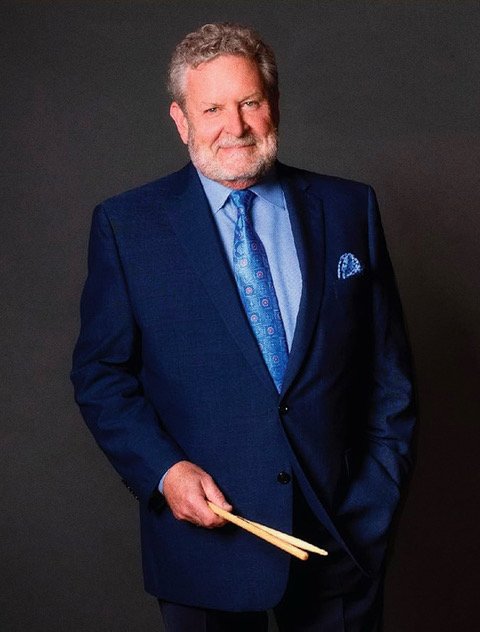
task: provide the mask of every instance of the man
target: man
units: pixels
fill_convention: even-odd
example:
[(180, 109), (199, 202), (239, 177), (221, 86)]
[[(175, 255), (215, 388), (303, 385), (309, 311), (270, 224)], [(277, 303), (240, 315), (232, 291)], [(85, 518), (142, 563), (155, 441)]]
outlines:
[[(176, 47), (170, 67), (171, 115), (193, 161), (180, 171), (105, 202), (95, 210), (90, 241), (89, 272), (82, 300), (82, 328), (74, 355), (73, 379), (78, 403), (92, 433), (140, 504), (145, 589), (158, 597), (167, 630), (266, 630), (266, 609), (274, 608), (280, 630), (358, 631), (379, 629), (386, 541), (401, 489), (410, 469), (410, 445), (414, 421), (409, 361), (398, 298), (373, 192), (369, 186), (287, 167), (277, 162), (278, 88), (274, 54), (251, 29), (229, 24), (211, 24), (191, 33)], [(330, 556), (298, 563), (276, 548), (225, 522), (209, 509), (208, 500), (250, 519), (305, 538), (329, 550)]]

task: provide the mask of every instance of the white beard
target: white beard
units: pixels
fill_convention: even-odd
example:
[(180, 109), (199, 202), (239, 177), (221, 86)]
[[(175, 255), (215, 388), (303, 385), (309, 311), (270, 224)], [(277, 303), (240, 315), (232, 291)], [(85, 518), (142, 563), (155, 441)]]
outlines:
[[(259, 138), (250, 133), (240, 138), (235, 137), (223, 138), (212, 146), (207, 148), (197, 145), (193, 128), (189, 127), (188, 148), (191, 160), (197, 169), (209, 179), (220, 182), (256, 181), (267, 172), (276, 160), (278, 148), (278, 135), (277, 130), (273, 129), (264, 138)], [(241, 160), (241, 164), (235, 164), (233, 160), (219, 160), (216, 150), (223, 147), (240, 147), (254, 144), (254, 150), (251, 156), (246, 156)]]

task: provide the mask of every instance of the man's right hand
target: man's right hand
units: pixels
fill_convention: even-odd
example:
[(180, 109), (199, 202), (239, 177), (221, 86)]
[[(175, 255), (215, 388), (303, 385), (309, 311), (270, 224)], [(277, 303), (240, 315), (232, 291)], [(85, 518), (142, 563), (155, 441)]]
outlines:
[(207, 500), (213, 502), (227, 511), (231, 511), (232, 507), (226, 500), (224, 496), (210, 475), (199, 467), (188, 461), (180, 461), (171, 467), (165, 476), (163, 483), (163, 494), (175, 518), (193, 523), (197, 526), (208, 528), (222, 527), (227, 522), (215, 514), (207, 505)]

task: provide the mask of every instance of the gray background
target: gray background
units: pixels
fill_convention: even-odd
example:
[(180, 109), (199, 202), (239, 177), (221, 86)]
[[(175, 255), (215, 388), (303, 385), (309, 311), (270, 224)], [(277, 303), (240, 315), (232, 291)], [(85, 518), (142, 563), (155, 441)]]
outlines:
[(282, 91), (281, 157), (285, 162), (370, 183), (376, 188), (406, 313), (416, 362), (421, 409), (417, 468), (402, 518), (389, 574), (386, 613), (386, 632), (476, 630), (479, 532), (473, 516), (479, 489), (478, 444), (479, 286), (479, 223), (477, 207), (479, 176), (479, 60), (480, 6), (478, 2), (176, 2), (2, 2), (2, 151), (5, 166), (2, 181), (2, 270), (5, 280), (1, 303), (2, 371), (0, 631), (48, 632), (161, 630), (156, 602), (142, 591), (135, 504), (87, 432), (74, 405), (68, 377), (71, 351), (78, 329), (78, 300), (84, 278), (88, 229), (92, 206), (106, 197), (162, 175), (182, 165), (186, 155), (167, 114), (168, 101), (163, 88), (167, 59), (174, 44), (188, 31), (207, 21), (236, 20), (255, 25), (278, 52)]

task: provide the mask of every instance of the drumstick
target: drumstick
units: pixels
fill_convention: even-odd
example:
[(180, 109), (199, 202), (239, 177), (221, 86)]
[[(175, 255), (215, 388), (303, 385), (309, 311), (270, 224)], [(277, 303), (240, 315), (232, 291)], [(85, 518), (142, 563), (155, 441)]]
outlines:
[(269, 533), (259, 526), (255, 525), (244, 519), (223, 509), (208, 500), (207, 503), (211, 510), (219, 516), (251, 533), (275, 546), (304, 561), (308, 559), (308, 553), (297, 547), (281, 539), (277, 536)]
[(327, 556), (328, 552), (324, 549), (318, 547), (308, 542), (296, 537), (286, 533), (277, 530), (259, 523), (247, 519), (243, 519), (249, 523), (258, 527), (271, 534), (276, 536), (281, 539), (301, 549), (315, 553), (316, 553), (322, 556)]

